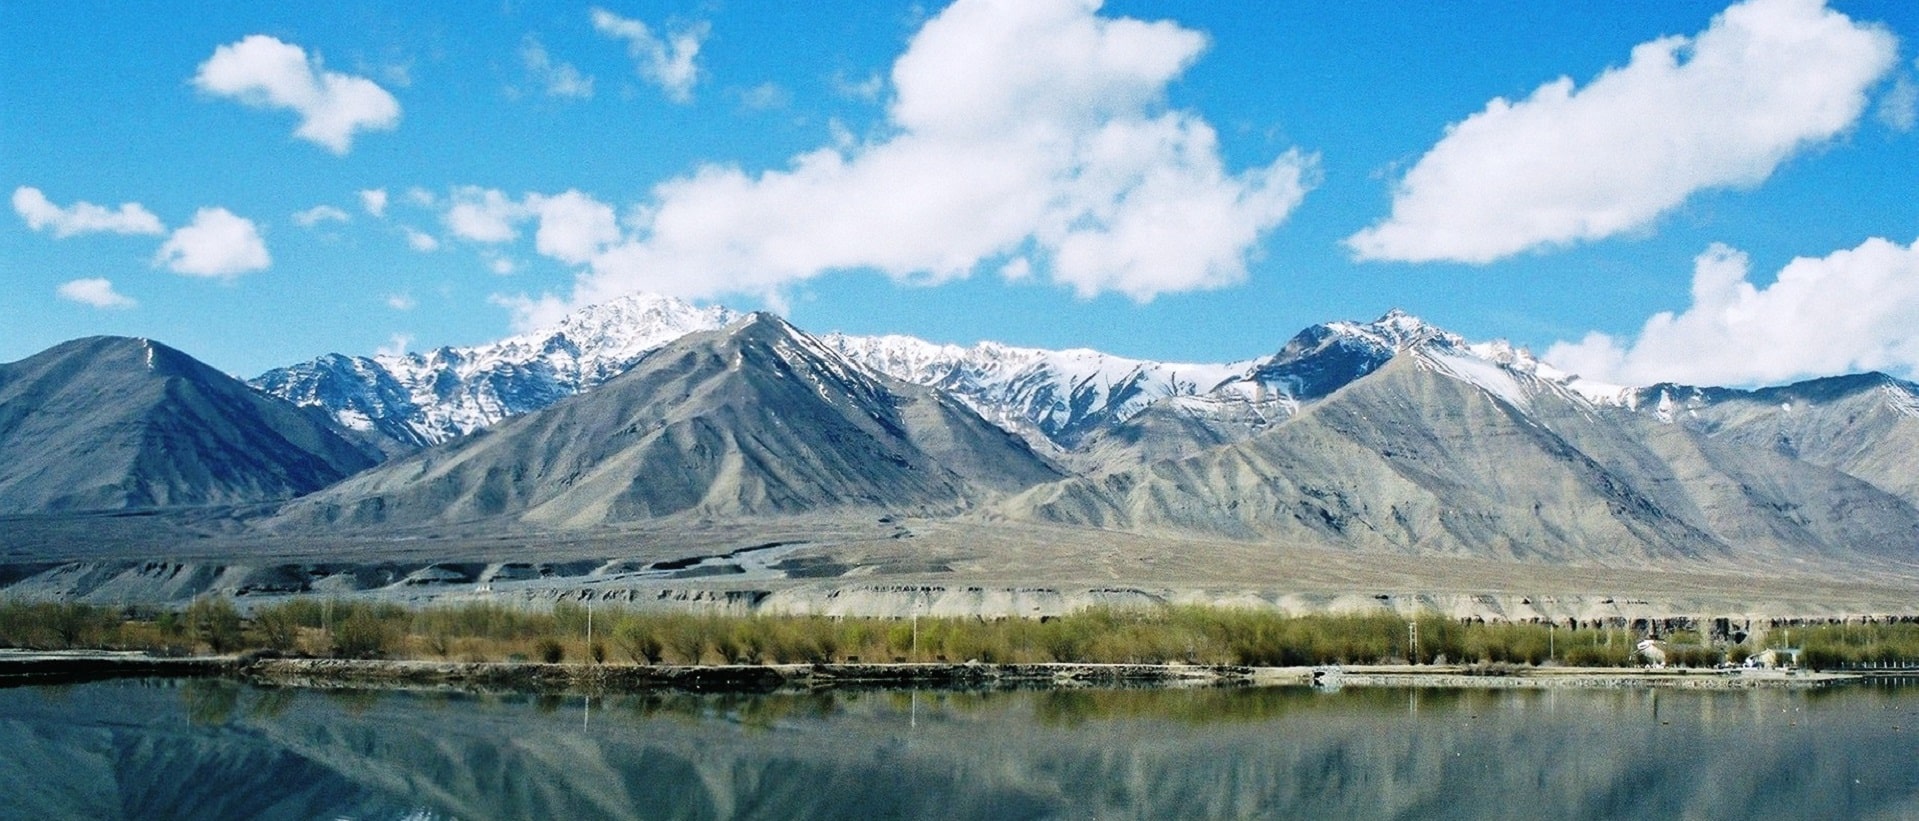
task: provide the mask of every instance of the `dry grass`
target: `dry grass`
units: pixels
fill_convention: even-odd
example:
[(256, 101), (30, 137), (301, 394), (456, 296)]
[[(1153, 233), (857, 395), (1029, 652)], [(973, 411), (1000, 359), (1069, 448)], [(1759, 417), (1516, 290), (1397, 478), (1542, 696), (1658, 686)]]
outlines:
[[(1641, 663), (1632, 649), (1640, 636), (1625, 629), (1552, 629), (1543, 624), (1465, 622), (1430, 613), (1410, 620), (1390, 613), (1290, 616), (1267, 611), (1204, 607), (1096, 608), (1050, 619), (919, 618), (899, 619), (645, 613), (564, 603), (544, 611), (481, 603), (413, 610), (389, 603), (295, 599), (258, 609), (243, 622), (227, 601), (218, 598), (198, 600), (185, 611), (123, 611), (76, 604), (0, 603), (0, 645), (44, 649), (88, 648), (223, 652), (255, 647), (315, 656), (404, 658), (474, 662), (547, 661), (628, 664), (737, 664), (846, 662), (1175, 663), (1275, 666), (1383, 663), (1477, 663), (1619, 667)], [(1797, 632), (1808, 666), (1919, 661), (1919, 623), (1810, 627)], [(1669, 660), (1692, 667), (1741, 660), (1755, 648), (1711, 643), (1696, 636), (1677, 636)], [(1766, 646), (1782, 646), (1795, 636), (1775, 633)]]

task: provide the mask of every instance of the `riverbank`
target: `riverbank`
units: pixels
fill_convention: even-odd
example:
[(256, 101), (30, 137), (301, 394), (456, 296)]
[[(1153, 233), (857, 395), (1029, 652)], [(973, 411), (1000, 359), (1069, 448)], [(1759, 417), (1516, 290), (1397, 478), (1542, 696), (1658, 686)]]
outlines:
[(324, 689), (392, 689), (595, 694), (654, 691), (755, 693), (839, 689), (1015, 689), (1114, 687), (1243, 687), (1276, 686), (1509, 689), (1692, 689), (1819, 688), (1864, 680), (1865, 674), (1761, 671), (1438, 665), (1375, 665), (1303, 667), (1264, 667), (1229, 665), (1046, 663), (1040, 664), (923, 663), (864, 664), (647, 665), (278, 658), (268, 655), (174, 658), (103, 652), (29, 653), (0, 651), (0, 687), (62, 683), (122, 677), (225, 677), (260, 685)]

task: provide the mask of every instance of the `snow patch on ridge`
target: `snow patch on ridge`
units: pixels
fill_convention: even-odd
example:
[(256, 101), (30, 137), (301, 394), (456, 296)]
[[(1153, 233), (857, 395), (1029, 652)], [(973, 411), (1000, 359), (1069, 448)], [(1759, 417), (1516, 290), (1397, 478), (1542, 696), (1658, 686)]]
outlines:
[(1909, 417), (1919, 418), (1919, 395), (1915, 395), (1913, 391), (1897, 383), (1889, 382), (1881, 387), (1881, 391), (1887, 396), (1888, 405), (1896, 412)]
[(1245, 363), (1222, 364), (1166, 363), (1120, 357), (1088, 349), (1047, 350), (984, 342), (969, 346), (932, 343), (912, 337), (894, 335), (862, 337), (834, 333), (820, 340), (828, 347), (865, 366), (901, 380), (951, 392), (991, 422), (1031, 440), (1033, 431), (1055, 444), (1070, 447), (1097, 426), (1126, 420), (1152, 403), (1165, 398), (1199, 395), (1244, 372)]
[(1474, 385), (1514, 407), (1523, 410), (1531, 410), (1531, 396), (1507, 367), (1480, 357), (1451, 352), (1432, 351), (1423, 353), (1422, 360), (1434, 365), (1439, 372)]

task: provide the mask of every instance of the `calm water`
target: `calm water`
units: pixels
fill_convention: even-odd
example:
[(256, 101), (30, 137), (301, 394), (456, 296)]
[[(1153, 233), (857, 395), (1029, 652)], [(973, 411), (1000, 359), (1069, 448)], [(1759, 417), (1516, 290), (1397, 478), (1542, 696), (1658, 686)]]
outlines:
[(0, 815), (9, 818), (1005, 818), (1497, 818), (1501, 817), (1708, 818), (1919, 818), (1919, 688), (1869, 686), (1802, 692), (1273, 690), (848, 693), (790, 696), (500, 697), (261, 690), (218, 681), (122, 681), (0, 691)]

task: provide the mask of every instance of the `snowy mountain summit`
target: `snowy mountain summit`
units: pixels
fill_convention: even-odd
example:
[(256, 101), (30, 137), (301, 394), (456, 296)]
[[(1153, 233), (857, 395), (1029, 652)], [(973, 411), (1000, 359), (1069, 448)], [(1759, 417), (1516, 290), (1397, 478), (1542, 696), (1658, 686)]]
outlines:
[[(1597, 383), (1557, 369), (1504, 340), (1474, 343), (1397, 308), (1370, 322), (1336, 321), (1307, 327), (1271, 355), (1232, 363), (1171, 363), (1123, 357), (1087, 349), (1049, 350), (985, 342), (967, 346), (934, 343), (908, 336), (825, 335), (816, 339), (824, 355), (955, 396), (982, 417), (1057, 458), (1083, 467), (1181, 455), (1258, 434), (1406, 356), (1415, 367), (1462, 381), (1524, 413), (1546, 394), (1595, 411), (1653, 414), (1672, 422), (1680, 405), (1695, 419), (1709, 406), (1748, 394), (1731, 389), (1635, 388)], [(691, 333), (723, 328), (743, 315), (720, 306), (698, 307), (668, 296), (636, 294), (578, 310), (552, 326), (488, 344), (368, 358), (335, 354), (269, 372), (251, 381), (256, 388), (325, 414), (394, 455), (445, 441), (592, 389), (632, 368), (650, 353)], [(1907, 384), (1893, 379), (1880, 401), (1910, 415), (1919, 404)]]
[(545, 408), (564, 398), (588, 390), (627, 370), (647, 353), (689, 333), (723, 327), (741, 315), (723, 307), (697, 307), (670, 297), (641, 293), (582, 308), (549, 327), (476, 346), (439, 348), (428, 352), (363, 357), (334, 354), (262, 374), (249, 384), (299, 405), (320, 408), (347, 427), (383, 440), (390, 453), (433, 444), (493, 425), (506, 417)]
[(1123, 421), (1159, 399), (1203, 393), (1240, 372), (1246, 363), (1226, 364), (1167, 363), (1125, 358), (1088, 349), (1046, 350), (983, 342), (969, 347), (937, 344), (906, 336), (859, 337), (833, 333), (823, 338), (824, 343), (851, 359), (900, 380), (937, 388), (958, 395), (985, 418), (1034, 442), (1071, 450), (1097, 429)]
[[(983, 342), (970, 346), (939, 344), (907, 336), (826, 335), (819, 340), (836, 355), (903, 381), (939, 389), (959, 397), (983, 417), (1048, 451), (1069, 452), (1159, 403), (1172, 402), (1186, 413), (1235, 420), (1234, 429), (1257, 430), (1373, 371), (1404, 351), (1420, 349), (1450, 371), (1478, 379), (1507, 396), (1505, 371), (1531, 376), (1543, 366), (1502, 342), (1475, 345), (1397, 309), (1370, 323), (1335, 322), (1307, 327), (1271, 356), (1230, 363), (1171, 363), (1129, 358), (1087, 349), (1049, 350)], [(605, 382), (632, 367), (645, 355), (690, 333), (721, 328), (742, 315), (721, 306), (699, 307), (671, 297), (640, 293), (580, 309), (550, 327), (482, 345), (370, 357), (335, 354), (268, 372), (250, 382), (258, 389), (325, 413), (395, 454), (487, 428), (507, 417), (541, 409)]]

